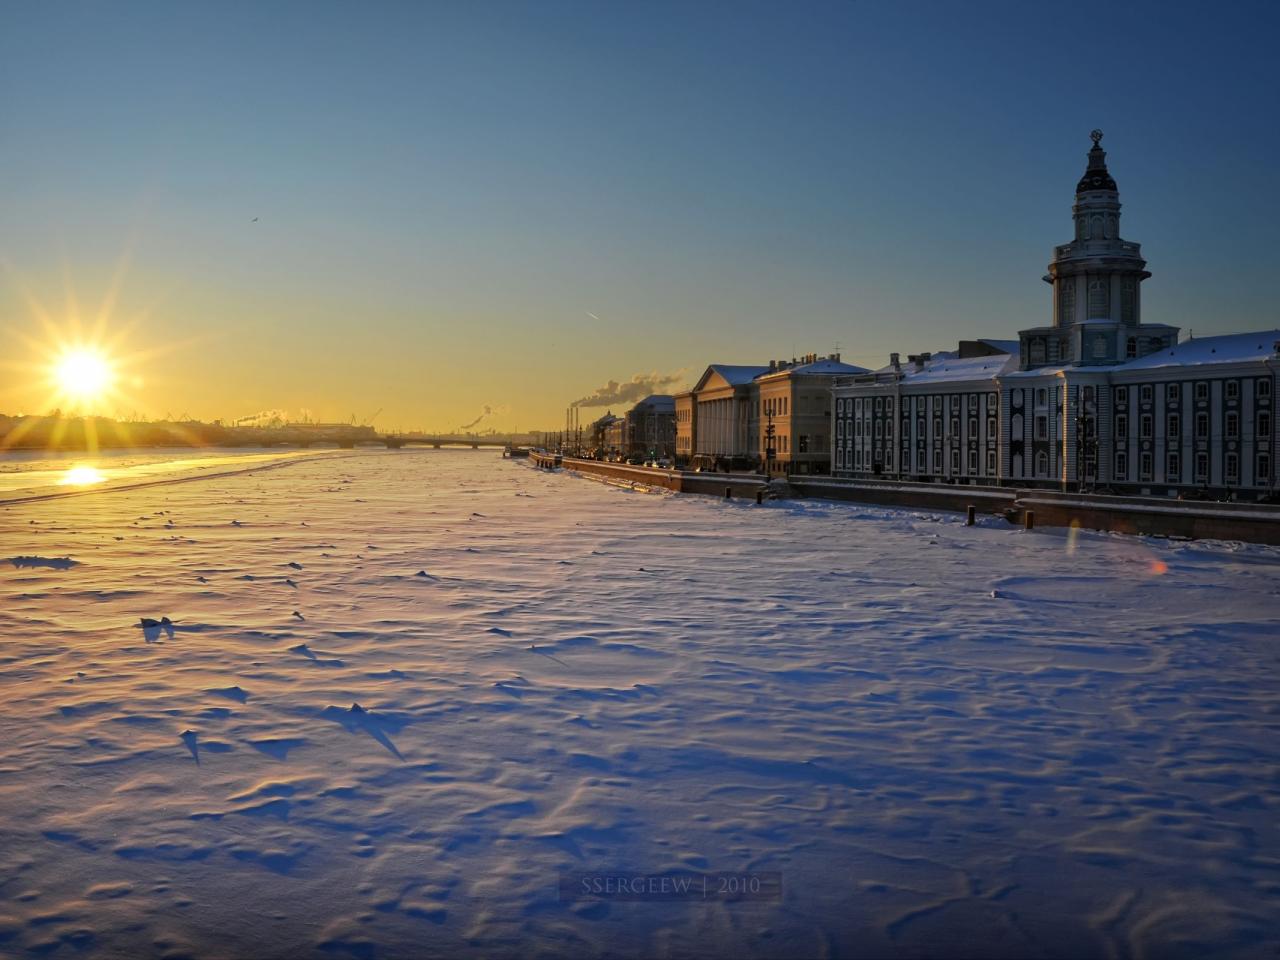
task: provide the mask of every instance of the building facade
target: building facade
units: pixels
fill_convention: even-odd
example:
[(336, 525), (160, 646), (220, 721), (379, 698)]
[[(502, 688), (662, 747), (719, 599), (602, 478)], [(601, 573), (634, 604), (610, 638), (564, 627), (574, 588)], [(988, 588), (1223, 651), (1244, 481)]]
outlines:
[(768, 365), (746, 366), (715, 364), (709, 366), (692, 390), (674, 397), (676, 455), (678, 464), (705, 469), (764, 471), (774, 475), (830, 473), (831, 465), (831, 385), (838, 378), (866, 372), (863, 368), (843, 363), (836, 354), (824, 358), (812, 353), (799, 359), (771, 361)]
[(1045, 279), (1052, 287), (1052, 324), (1021, 330), (1016, 348), (999, 341), (969, 341), (952, 353), (911, 357), (904, 367), (894, 355), (889, 366), (873, 374), (839, 380), (833, 390), (835, 410), (832, 437), (836, 475), (1083, 489), (1158, 495), (1203, 494), (1254, 497), (1274, 493), (1278, 403), (1275, 384), (1280, 364), (1280, 329), (1179, 341), (1179, 328), (1142, 319), (1141, 284), (1150, 277), (1139, 244), (1121, 238), (1119, 190), (1107, 167), (1099, 131), (1094, 131), (1085, 172), (1077, 185), (1073, 210), (1074, 239), (1055, 248)]
[(631, 455), (636, 455), (646, 458), (673, 458), (675, 451), (676, 418), (674, 398), (668, 395), (650, 395), (636, 404), (625, 415), (627, 452)]

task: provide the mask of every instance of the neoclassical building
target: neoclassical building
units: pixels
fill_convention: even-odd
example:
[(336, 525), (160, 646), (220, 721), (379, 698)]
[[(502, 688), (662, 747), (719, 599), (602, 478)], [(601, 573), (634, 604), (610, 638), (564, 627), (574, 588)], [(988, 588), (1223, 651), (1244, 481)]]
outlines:
[(1086, 169), (1077, 186), (1073, 209), (1074, 239), (1056, 247), (1044, 280), (1052, 286), (1053, 323), (1020, 331), (1018, 341), (963, 341), (957, 351), (909, 357), (905, 366), (894, 353), (888, 366), (876, 372), (837, 380), (833, 388), (835, 412), (832, 436), (835, 475), (1082, 489), (1103, 487), (1126, 493), (1175, 494), (1191, 489), (1255, 497), (1276, 490), (1277, 374), (1280, 370), (1280, 330), (1182, 340), (1176, 327), (1142, 320), (1141, 284), (1150, 277), (1139, 244), (1121, 238), (1119, 189), (1107, 168), (1099, 131), (1094, 131)]
[(829, 474), (832, 464), (831, 430), (832, 412), (832, 384), (837, 378), (868, 372), (863, 368), (842, 362), (837, 353), (825, 357), (811, 354), (795, 359), (770, 361), (768, 365), (752, 366), (711, 364), (690, 391), (675, 396), (676, 456), (679, 465), (710, 469), (763, 471), (773, 475)]

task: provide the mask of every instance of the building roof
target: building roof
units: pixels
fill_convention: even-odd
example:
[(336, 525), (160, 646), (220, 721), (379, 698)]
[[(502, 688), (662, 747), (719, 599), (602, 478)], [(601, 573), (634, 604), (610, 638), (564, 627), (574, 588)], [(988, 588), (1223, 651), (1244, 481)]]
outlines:
[(657, 413), (674, 412), (675, 404), (675, 400), (673, 396), (669, 395), (649, 395), (635, 404), (631, 410), (646, 406), (650, 407)]
[(1256, 361), (1264, 359), (1277, 353), (1276, 343), (1280, 340), (1280, 328), (1246, 333), (1196, 338), (1187, 340), (1165, 349), (1123, 364), (1120, 368), (1125, 371), (1163, 367)]
[(1008, 354), (1018, 354), (1020, 350), (1020, 341), (1017, 339), (1008, 339), (978, 338), (978, 342), (984, 344)]
[(735, 386), (747, 383), (769, 370), (768, 366), (756, 366), (711, 364), (709, 368), (717, 373), (728, 383)]
[(1016, 368), (1018, 361), (1016, 356), (1005, 354), (961, 359), (952, 354), (936, 356), (925, 362), (923, 370), (916, 370), (913, 365), (903, 365), (903, 385), (992, 379)]
[(791, 367), (774, 373), (823, 374), (850, 375), (870, 372), (865, 368), (828, 358), (821, 358), (816, 361)]

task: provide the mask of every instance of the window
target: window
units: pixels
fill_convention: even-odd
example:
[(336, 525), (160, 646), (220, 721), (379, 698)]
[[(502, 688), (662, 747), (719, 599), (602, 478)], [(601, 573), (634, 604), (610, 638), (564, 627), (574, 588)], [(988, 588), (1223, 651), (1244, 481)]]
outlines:
[(1262, 378), (1257, 381), (1256, 392), (1259, 399), (1265, 399), (1270, 397), (1271, 393), (1271, 382), (1269, 378)]
[(1041, 477), (1047, 476), (1049, 471), (1048, 464), (1048, 457), (1046, 453), (1042, 451), (1036, 454), (1036, 476)]
[(874, 411), (878, 414), (882, 412), (883, 408), (883, 401), (881, 397), (876, 397), (874, 401)]
[(1121, 414), (1116, 417), (1115, 430), (1116, 428), (1116, 439), (1123, 440), (1127, 439), (1128, 435), (1127, 427), (1128, 421), (1127, 415)]
[(1149, 414), (1142, 414), (1140, 421), (1140, 437), (1143, 439), (1150, 439), (1153, 434), (1153, 417)]
[(997, 423), (995, 417), (989, 417), (987, 420), (987, 440), (993, 440), (996, 438), (997, 430)]
[(970, 394), (968, 398), (968, 408), (970, 412), (976, 412), (978, 405), (978, 396), (975, 394)]
[(970, 474), (977, 474), (977, 450), (970, 450), (968, 457), (968, 470)]
[(1167, 463), (1166, 478), (1169, 482), (1178, 483), (1180, 478), (1180, 458), (1177, 452), (1172, 452), (1167, 455)]
[(1035, 439), (1039, 440), (1043, 440), (1047, 439), (1048, 433), (1046, 416), (1037, 416), (1035, 419)]
[(1195, 399), (1198, 401), (1207, 401), (1209, 397), (1209, 386), (1207, 382), (1197, 382), (1195, 385)]
[(1127, 471), (1127, 453), (1123, 452), (1118, 452), (1115, 457), (1115, 469), (1116, 479), (1122, 480), (1126, 479)]
[(1152, 477), (1152, 455), (1148, 452), (1141, 453), (1140, 464), (1140, 479), (1144, 481), (1149, 481)]
[(1267, 481), (1270, 476), (1270, 456), (1266, 453), (1259, 453), (1257, 456), (1256, 471), (1256, 482), (1261, 483)]
[(998, 406), (999, 400), (998, 394), (994, 393), (990, 393), (987, 399), (989, 409), (995, 410)]
[(1118, 406), (1128, 405), (1128, 392), (1127, 387), (1122, 386), (1115, 389), (1115, 401)]
[(854, 436), (858, 437), (862, 437), (862, 420), (858, 419), (853, 422), (854, 430)]
[(1122, 284), (1121, 293), (1121, 320), (1125, 323), (1134, 323), (1136, 318), (1136, 285), (1133, 279), (1125, 279)]
[(1204, 452), (1200, 452), (1196, 454), (1195, 469), (1195, 480), (1198, 482), (1206, 482), (1208, 477), (1208, 455)]
[(841, 419), (842, 420), (837, 420), (837, 437), (843, 438), (844, 432), (845, 421)]
[(1084, 386), (1082, 389), (1082, 399), (1085, 404), (1092, 404), (1095, 399), (1095, 390), (1093, 386)]
[(1236, 380), (1228, 380), (1225, 384), (1225, 393), (1226, 399), (1231, 400), (1238, 399), (1239, 393), (1239, 382)]
[(1180, 436), (1180, 418), (1178, 414), (1169, 414), (1167, 424), (1167, 437), (1171, 440), (1177, 440)]
[(917, 440), (923, 440), (926, 434), (926, 421), (922, 418), (917, 420)]
[(995, 451), (988, 451), (987, 458), (987, 470), (988, 474), (994, 476), (996, 472), (996, 455)]
[(800, 435), (798, 438), (799, 444), (798, 453), (804, 454), (809, 452), (809, 435)]
[(1137, 357), (1137, 337), (1129, 337), (1126, 342), (1126, 359), (1133, 359)]
[(1206, 439), (1209, 434), (1209, 421), (1208, 414), (1204, 412), (1197, 412), (1195, 420), (1195, 437), (1198, 439)]
[(1168, 384), (1166, 390), (1166, 399), (1167, 403), (1174, 404), (1178, 403), (1180, 391), (1178, 384)]
[(1234, 439), (1239, 437), (1239, 413), (1232, 411), (1227, 413), (1226, 418), (1226, 436), (1230, 439)]
[(957, 441), (960, 439), (960, 422), (958, 417), (952, 417), (950, 421), (950, 438)]
[(1239, 478), (1239, 457), (1237, 453), (1229, 452), (1225, 458), (1225, 478), (1227, 482), (1238, 482)]
[(1257, 416), (1257, 422), (1256, 439), (1261, 440), (1270, 439), (1271, 429), (1271, 416), (1269, 411), (1260, 411)]
[(959, 450), (952, 450), (951, 455), (951, 474), (959, 474), (960, 470)]
[(933, 472), (936, 474), (942, 474), (942, 463), (941, 454), (939, 451), (935, 451), (933, 459)]
[(1108, 303), (1109, 299), (1107, 285), (1102, 279), (1090, 282), (1088, 292), (1088, 302), (1089, 314), (1088, 319), (1106, 319), (1109, 314)]
[(890, 398), (885, 398), (885, 413), (891, 416), (893, 412), (894, 406), (894, 401), (892, 397), (888, 397)]
[(939, 418), (935, 418), (933, 425), (933, 436), (935, 441), (941, 440), (942, 434), (942, 420)]
[(883, 426), (883, 420), (877, 419), (874, 424), (874, 436), (876, 440), (882, 439), (883, 433), (882, 424)]
[(854, 462), (856, 467), (861, 467), (862, 461), (862, 450), (855, 450), (854, 455)]
[(1140, 401), (1143, 403), (1151, 403), (1153, 399), (1153, 387), (1149, 385), (1143, 385), (1140, 389)]
[(843, 469), (844, 463), (844, 451), (842, 447), (837, 447), (836, 454), (836, 463), (837, 469)]
[(1036, 390), (1036, 406), (1043, 407), (1047, 405), (1047, 391), (1043, 388), (1041, 388)]

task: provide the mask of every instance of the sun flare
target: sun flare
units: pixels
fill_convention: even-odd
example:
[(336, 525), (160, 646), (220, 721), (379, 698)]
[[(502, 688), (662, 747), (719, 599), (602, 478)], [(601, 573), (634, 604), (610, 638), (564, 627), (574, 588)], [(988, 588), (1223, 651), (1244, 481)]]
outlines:
[(76, 465), (67, 470), (60, 482), (63, 485), (84, 486), (99, 483), (107, 478), (95, 467), (87, 465)]
[(80, 402), (90, 402), (100, 399), (109, 389), (114, 379), (112, 364), (102, 352), (89, 348), (75, 348), (66, 351), (57, 359), (54, 369), (54, 377), (57, 388), (66, 396)]

